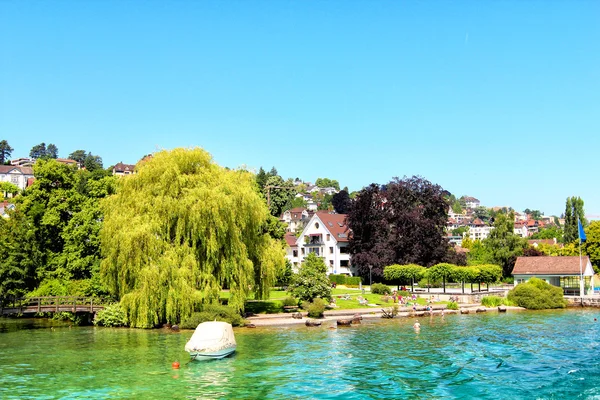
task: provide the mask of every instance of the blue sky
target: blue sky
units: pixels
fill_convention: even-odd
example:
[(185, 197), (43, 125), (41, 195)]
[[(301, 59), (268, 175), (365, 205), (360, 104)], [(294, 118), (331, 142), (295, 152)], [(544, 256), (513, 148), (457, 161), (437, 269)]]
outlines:
[(567, 196), (582, 196), (588, 214), (600, 214), (597, 153), (600, 148), (600, 2), (594, 1), (463, 1), (214, 1), (4, 1), (0, 2), (0, 136), (14, 147), (13, 157), (26, 156), (32, 146), (41, 142), (56, 143), (63, 157), (80, 148), (102, 156), (106, 166), (119, 162), (133, 163), (155, 149), (200, 146), (210, 152), (221, 166), (276, 167), (283, 176), (313, 181), (318, 177), (330, 177), (355, 191), (372, 182), (385, 183), (393, 177), (418, 174), (456, 194), (476, 196), (487, 206), (511, 205), (518, 210), (535, 207), (549, 214), (561, 214)]

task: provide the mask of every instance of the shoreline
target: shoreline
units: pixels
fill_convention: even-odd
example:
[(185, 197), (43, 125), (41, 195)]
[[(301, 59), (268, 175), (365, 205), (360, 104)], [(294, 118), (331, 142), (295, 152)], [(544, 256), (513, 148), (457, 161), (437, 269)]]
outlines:
[[(270, 326), (279, 326), (302, 325), (309, 321), (317, 321), (321, 322), (336, 321), (340, 319), (350, 319), (355, 315), (359, 315), (364, 319), (377, 319), (388, 320), (388, 318), (382, 318), (383, 313), (380, 306), (377, 309), (373, 308), (365, 309), (331, 310), (325, 311), (323, 318), (311, 318), (307, 317), (307, 312), (301, 312), (303, 319), (297, 319), (292, 317), (293, 313), (265, 314), (254, 315), (246, 318), (249, 324), (245, 326), (246, 328)], [(497, 307), (486, 308), (480, 305), (473, 304), (462, 307), (458, 310), (451, 310), (443, 309), (444, 315), (457, 314), (461, 314), (465, 315), (495, 312), (500, 313)], [(432, 317), (441, 317), (442, 309), (434, 309), (431, 311), (420, 310), (414, 311), (400, 311), (393, 319), (399, 318)], [(523, 311), (527, 309), (521, 307), (505, 306), (507, 311)]]

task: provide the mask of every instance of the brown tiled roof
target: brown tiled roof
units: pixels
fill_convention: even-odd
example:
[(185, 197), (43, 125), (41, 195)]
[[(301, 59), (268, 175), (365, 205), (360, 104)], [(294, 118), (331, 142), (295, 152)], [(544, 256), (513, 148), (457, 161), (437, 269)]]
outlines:
[(33, 175), (33, 169), (30, 167), (22, 167), (10, 165), (0, 165), (0, 173), (6, 174), (15, 169), (21, 172), (22, 174), (27, 175)]
[(474, 225), (478, 225), (480, 226), (485, 225), (481, 219), (478, 218), (474, 218), (476, 219), (472, 221), (473, 226)]
[(346, 219), (346, 214), (333, 214), (326, 212), (318, 212), (316, 213), (320, 220), (324, 223), (326, 229), (332, 234), (336, 241), (341, 242), (348, 242), (349, 231), (345, 221)]
[(135, 165), (123, 164), (125, 163), (119, 162), (114, 166), (114, 170), (120, 172), (129, 171), (133, 172), (135, 168)]
[[(513, 275), (518, 274), (534, 275), (537, 274), (558, 275), (562, 274), (569, 275), (579, 275), (580, 271), (580, 258), (577, 256), (541, 256), (537, 257), (518, 257), (512, 272)], [(589, 262), (589, 257), (585, 256), (583, 259), (583, 271), (585, 271), (587, 263)]]
[(297, 239), (295, 235), (293, 233), (289, 232), (287, 234), (286, 232), (285, 238), (286, 242), (289, 247), (297, 247), (296, 241)]

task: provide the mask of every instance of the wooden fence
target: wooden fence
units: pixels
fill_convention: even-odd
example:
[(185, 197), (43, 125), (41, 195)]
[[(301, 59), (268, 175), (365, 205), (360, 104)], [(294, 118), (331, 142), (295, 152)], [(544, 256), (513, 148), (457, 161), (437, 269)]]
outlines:
[(105, 300), (100, 298), (88, 297), (64, 296), (47, 296), (43, 297), (21, 298), (4, 299), (0, 299), (0, 315), (27, 314), (65, 312), (85, 312), (92, 313), (104, 309)]

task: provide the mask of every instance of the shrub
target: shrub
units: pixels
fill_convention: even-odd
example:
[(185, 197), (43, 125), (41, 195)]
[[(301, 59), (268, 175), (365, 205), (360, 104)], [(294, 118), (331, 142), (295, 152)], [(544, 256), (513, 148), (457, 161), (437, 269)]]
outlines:
[(340, 285), (342, 285), (346, 283), (346, 276), (342, 274), (330, 274), (329, 277), (330, 282), (333, 283)]
[(346, 277), (345, 284), (347, 286), (359, 286), (362, 280), (361, 281), (361, 277), (357, 277), (359, 276), (355, 277)]
[(264, 313), (269, 314), (278, 313), (283, 312), (283, 305), (282, 301), (276, 300), (270, 300), (266, 301), (258, 300), (248, 300), (245, 304), (245, 311), (249, 313), (258, 314)]
[(508, 299), (517, 305), (529, 309), (545, 309), (562, 308), (566, 307), (567, 302), (564, 298), (562, 289), (558, 287), (553, 286), (542, 280), (537, 278), (531, 278), (528, 282), (517, 285), (514, 289), (509, 292)]
[(121, 307), (119, 303), (115, 303), (107, 306), (104, 309), (97, 312), (93, 321), (94, 325), (98, 325), (108, 327), (119, 327), (127, 325), (127, 320), (126, 315), (124, 311)]
[(371, 285), (371, 293), (376, 294), (386, 295), (391, 293), (390, 289), (387, 285), (379, 283), (375, 283)]
[(446, 309), (447, 308), (449, 310), (458, 310), (459, 308), (458, 303), (453, 301), (450, 301), (447, 305)]
[(482, 298), (481, 303), (483, 306), (488, 307), (496, 307), (504, 303), (503, 301), (504, 299), (500, 297), (496, 296), (486, 296)]
[(296, 298), (289, 296), (289, 297), (284, 298), (282, 302), (283, 306), (298, 306), (298, 301)]
[(323, 317), (323, 312), (324, 314), (326, 304), (324, 300), (320, 298), (315, 298), (310, 304), (309, 302), (306, 308), (308, 312), (308, 316), (312, 318), (319, 318)]
[(226, 322), (231, 324), (234, 326), (239, 326), (244, 322), (240, 314), (230, 307), (221, 305), (204, 305), (200, 312), (196, 312), (186, 319), (181, 322), (180, 327), (184, 329), (195, 329), (200, 323), (214, 320)]
[(53, 314), (51, 319), (57, 321), (69, 321), (73, 323), (75, 325), (80, 325), (82, 321), (81, 322), (81, 317), (75, 315), (74, 313), (70, 312), (57, 312)]
[(514, 284), (514, 277), (506, 277), (502, 279), (502, 282), (506, 284)]
[(408, 291), (397, 291), (397, 293), (399, 296), (408, 297), (406, 296), (411, 296), (411, 293)]
[(305, 259), (298, 273), (293, 276), (291, 285), (288, 288), (288, 292), (295, 297), (304, 301), (310, 301), (316, 298), (322, 298), (331, 299), (331, 284), (326, 274), (327, 268), (323, 260), (311, 252)]

